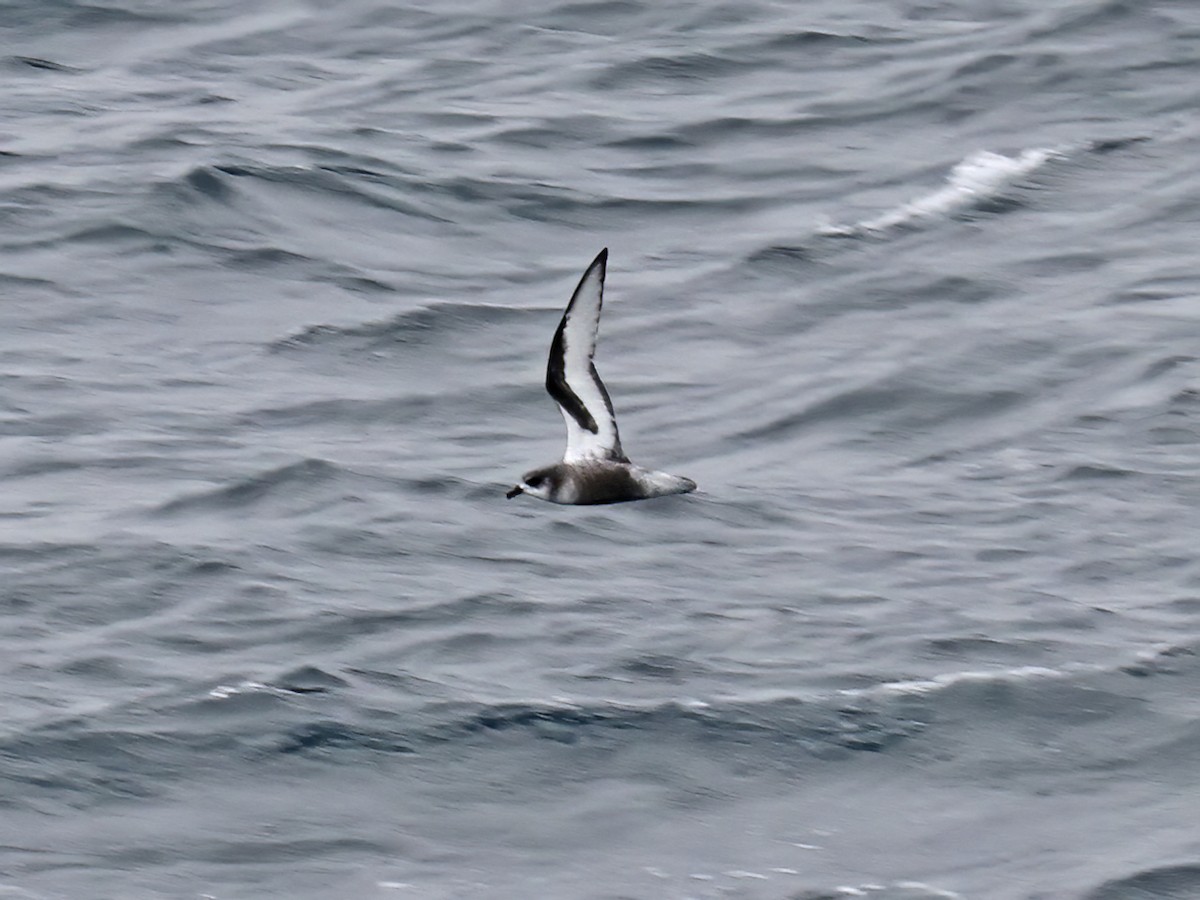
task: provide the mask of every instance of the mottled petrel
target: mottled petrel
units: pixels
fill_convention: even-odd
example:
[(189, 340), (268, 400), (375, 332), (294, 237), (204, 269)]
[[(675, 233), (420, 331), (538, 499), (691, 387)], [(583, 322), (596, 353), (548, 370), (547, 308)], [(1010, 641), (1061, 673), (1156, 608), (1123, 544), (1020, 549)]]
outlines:
[(697, 483), (687, 478), (645, 469), (631, 463), (622, 450), (611, 400), (593, 362), (600, 318), (608, 250), (602, 250), (584, 273), (573, 294), (553, 338), (547, 367), (546, 388), (562, 412), (567, 431), (566, 449), (561, 462), (530, 471), (506, 495), (510, 499), (522, 493), (558, 504), (603, 504), (637, 500), (694, 491)]

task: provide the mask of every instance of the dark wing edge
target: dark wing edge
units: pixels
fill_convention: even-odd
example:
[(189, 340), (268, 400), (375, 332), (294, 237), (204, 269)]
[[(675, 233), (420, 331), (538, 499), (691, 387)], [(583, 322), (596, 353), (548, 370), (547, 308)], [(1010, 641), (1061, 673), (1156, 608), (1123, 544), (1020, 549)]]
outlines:
[[(557, 330), (552, 344), (547, 371), (546, 382), (547, 391), (560, 407), (567, 412), (580, 427), (594, 434), (598, 434), (599, 428), (595, 420), (566, 381), (563, 359), (565, 354), (564, 321)], [(595, 373), (594, 365), (591, 372)]]
[(609, 394), (593, 363), (588, 369), (593, 382), (603, 399), (604, 404), (613, 428), (613, 438), (612, 445), (606, 457), (618, 462), (630, 462), (623, 452), (614, 410)]

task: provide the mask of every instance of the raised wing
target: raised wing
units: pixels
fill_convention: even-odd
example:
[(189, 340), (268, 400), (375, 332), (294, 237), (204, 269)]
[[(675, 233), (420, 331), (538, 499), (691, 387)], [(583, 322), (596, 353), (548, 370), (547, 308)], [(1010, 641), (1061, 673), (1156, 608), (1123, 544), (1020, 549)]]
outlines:
[(570, 463), (591, 459), (603, 459), (627, 462), (621, 447), (613, 408), (607, 391), (593, 363), (602, 303), (608, 248), (602, 250), (584, 273), (567, 307), (553, 339), (547, 369), (546, 388), (559, 406), (567, 427), (567, 443), (563, 461)]

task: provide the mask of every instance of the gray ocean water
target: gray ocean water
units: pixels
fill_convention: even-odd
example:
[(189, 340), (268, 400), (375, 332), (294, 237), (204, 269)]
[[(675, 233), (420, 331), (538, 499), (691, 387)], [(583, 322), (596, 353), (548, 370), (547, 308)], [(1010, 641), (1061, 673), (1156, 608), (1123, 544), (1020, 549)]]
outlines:
[[(0, 5), (0, 897), (21, 898), (420, 898), (1144, 900), (1200, 898), (1200, 263), (1200, 6), (1190, 0), (814, 0), (808, 3), (617, 0), (465, 0), (404, 6), (376, 0), (5, 0)], [(503, 494), (521, 473), (560, 456), (563, 423), (542, 385), (549, 339), (581, 270), (603, 246), (611, 249), (598, 360), (634, 461), (696, 479), (697, 494), (608, 507), (559, 507)]]

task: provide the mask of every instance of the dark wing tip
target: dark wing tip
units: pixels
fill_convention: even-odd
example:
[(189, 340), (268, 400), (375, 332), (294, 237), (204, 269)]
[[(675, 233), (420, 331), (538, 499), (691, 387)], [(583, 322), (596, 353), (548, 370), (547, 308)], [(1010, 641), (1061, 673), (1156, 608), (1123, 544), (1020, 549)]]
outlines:
[(606, 270), (608, 254), (608, 248), (604, 247), (597, 255), (584, 273), (590, 272), (594, 268), (598, 266), (602, 268), (602, 270)]

